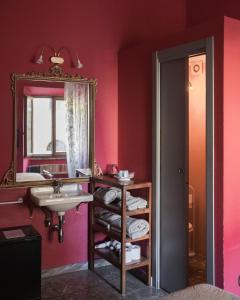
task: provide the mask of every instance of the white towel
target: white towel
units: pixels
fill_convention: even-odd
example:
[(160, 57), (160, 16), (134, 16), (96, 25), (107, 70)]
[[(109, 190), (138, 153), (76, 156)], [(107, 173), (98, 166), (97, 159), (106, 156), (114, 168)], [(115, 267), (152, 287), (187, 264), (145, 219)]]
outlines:
[[(127, 217), (126, 222), (126, 231), (127, 235), (131, 238), (137, 238), (141, 237), (145, 235), (149, 232), (149, 223), (144, 219), (136, 219), (131, 217)], [(121, 231), (121, 219), (115, 219), (115, 220), (111, 222), (110, 230), (114, 232), (116, 232), (120, 233)]]
[(118, 196), (119, 192), (113, 189), (105, 188), (100, 187), (102, 188), (98, 188), (94, 193), (94, 195), (95, 199), (96, 199), (103, 202), (103, 203), (108, 204), (112, 203)]
[[(140, 238), (146, 235), (147, 233), (148, 235), (149, 230), (146, 228), (137, 232), (131, 233), (132, 234), (128, 233), (127, 232), (127, 236), (131, 238), (132, 239)], [(121, 234), (121, 229), (114, 227), (110, 227), (110, 229), (113, 233), (120, 234)]]
[[(100, 223), (109, 229), (108, 223), (110, 226), (110, 230), (114, 232), (120, 233), (121, 231), (121, 216), (108, 211), (108, 210), (100, 208), (97, 208), (95, 211), (96, 222)], [(145, 235), (149, 232), (149, 223), (144, 219), (138, 219), (130, 217), (126, 217), (126, 231), (127, 235), (131, 238), (137, 238), (141, 237)]]
[[(94, 193), (94, 195), (95, 199), (101, 201), (106, 204), (110, 204), (111, 203), (117, 199), (121, 199), (121, 189), (115, 188), (113, 187), (109, 188), (99, 187)], [(126, 193), (126, 197), (128, 197), (130, 196), (130, 192), (127, 191)]]
[(101, 219), (97, 218), (96, 217), (96, 222), (104, 227), (109, 231), (110, 231), (110, 224), (107, 222)]
[(109, 223), (110, 224), (114, 221), (121, 218), (121, 216), (117, 214), (115, 214), (105, 209), (100, 208), (96, 208), (95, 211), (95, 216), (96, 218), (104, 220), (104, 221)]
[[(132, 211), (137, 209), (146, 208), (147, 206), (147, 201), (145, 199), (138, 197), (129, 196), (126, 201), (127, 210)], [(119, 207), (121, 207), (121, 201), (119, 201), (118, 204)]]
[[(122, 196), (122, 192), (120, 188), (112, 187), (108, 188), (111, 190), (113, 190), (117, 192), (117, 199), (121, 200)], [(126, 191), (126, 198), (130, 197), (131, 195), (129, 191)]]

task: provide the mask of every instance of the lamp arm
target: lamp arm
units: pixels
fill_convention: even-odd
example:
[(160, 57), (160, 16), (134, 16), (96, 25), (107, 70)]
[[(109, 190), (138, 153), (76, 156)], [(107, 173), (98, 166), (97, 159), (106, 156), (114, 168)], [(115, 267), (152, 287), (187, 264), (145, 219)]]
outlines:
[(72, 65), (77, 68), (82, 68), (83, 66), (79, 59), (78, 55), (76, 53), (75, 56), (76, 62), (74, 62), (72, 51), (70, 51), (70, 49), (68, 47), (64, 46), (60, 48), (59, 48), (56, 55), (59, 56), (62, 51), (65, 50), (66, 50), (70, 57), (72, 62)]
[(68, 53), (70, 55), (71, 59), (73, 58), (72, 53), (69, 49), (68, 47), (64, 46), (60, 48), (59, 48), (57, 52), (56, 51), (56, 56), (59, 56), (61, 52), (65, 49)]
[(46, 45), (43, 45), (41, 49), (40, 56), (38, 57), (43, 57), (43, 55), (45, 51), (47, 48), (51, 50), (52, 51), (53, 51), (55, 57), (57, 55), (56, 50), (52, 47), (50, 45), (44, 44)]
[(45, 44), (45, 48), (48, 48), (53, 51), (55, 57), (57, 54), (57, 52), (54, 48), (47, 44), (46, 46)]

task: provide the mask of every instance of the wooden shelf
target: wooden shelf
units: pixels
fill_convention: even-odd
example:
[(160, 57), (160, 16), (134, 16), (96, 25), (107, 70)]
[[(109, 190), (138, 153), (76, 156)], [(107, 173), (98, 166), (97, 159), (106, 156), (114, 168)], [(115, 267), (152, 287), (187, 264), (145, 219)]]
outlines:
[(108, 249), (94, 249), (95, 253), (111, 263), (112, 264), (117, 267), (120, 268), (121, 264), (119, 259), (120, 258), (116, 256), (116, 254), (112, 253), (114, 252)]
[[(120, 182), (115, 178), (107, 176), (100, 176), (91, 178), (91, 193), (94, 193), (97, 186), (110, 186), (118, 188), (121, 190), (122, 200), (121, 198), (122, 203), (121, 207), (111, 204), (107, 205), (96, 199), (91, 203), (89, 205), (89, 269), (94, 271), (94, 253), (105, 259), (121, 270), (120, 275), (120, 289), (121, 293), (125, 293), (126, 287), (126, 271), (144, 267), (146, 267), (146, 282), (149, 286), (151, 283), (151, 207), (152, 187), (150, 182), (138, 182), (137, 180), (126, 182)], [(145, 243), (145, 247), (146, 257), (142, 257), (139, 261), (125, 264), (125, 251), (122, 251), (120, 257), (108, 248), (100, 249), (95, 249), (95, 232), (100, 232), (106, 235), (109, 239), (113, 239), (119, 241), (124, 249), (127, 242), (134, 243), (144, 241)], [(117, 233), (110, 231), (102, 225), (96, 222), (94, 212), (97, 206), (120, 215), (123, 227), (121, 233)], [(132, 216), (141, 216), (148, 220), (150, 230), (148, 234), (140, 238), (134, 239), (128, 238), (126, 235), (126, 218)], [(132, 211), (126, 211), (127, 190), (145, 189), (144, 194), (148, 203), (147, 208), (139, 209)]]
[[(115, 266), (119, 268), (121, 268), (121, 258), (111, 250), (106, 248), (102, 249), (95, 249), (95, 253), (105, 259), (111, 263)], [(129, 263), (125, 263), (125, 270), (131, 270), (137, 268), (139, 268), (145, 266), (149, 264), (149, 259), (145, 257), (140, 257), (142, 258), (138, 261), (131, 262)]]
[[(118, 234), (110, 231), (106, 228), (105, 227), (100, 225), (100, 224), (95, 223), (93, 226), (93, 230), (99, 232), (101, 232), (107, 235), (109, 238), (117, 240), (117, 241), (121, 242), (121, 234)], [(142, 237), (134, 239), (132, 239), (128, 237), (126, 237), (126, 242), (128, 242), (132, 243), (141, 241), (150, 239), (149, 238), (149, 234), (147, 234)]]
[[(97, 206), (108, 210), (112, 212), (120, 215), (121, 213), (121, 208), (117, 207), (116, 205), (110, 204), (105, 204), (102, 202), (98, 200), (95, 200), (93, 203), (94, 206)], [(131, 211), (127, 211), (126, 214), (128, 216), (135, 216), (144, 214), (148, 214), (150, 213), (150, 209), (148, 208), (142, 208), (144, 209), (139, 209)]]
[(94, 176), (93, 179), (95, 182), (100, 183), (104, 185), (115, 186), (113, 187), (123, 188), (126, 190), (135, 189), (139, 189), (149, 187), (151, 187), (151, 182), (138, 182), (138, 181), (134, 179), (127, 182), (123, 182), (116, 179), (116, 178), (104, 175), (102, 176)]
[(128, 216), (134, 216), (146, 214), (150, 214), (150, 209), (148, 208), (142, 208), (144, 209), (139, 209), (131, 211), (127, 211), (126, 214)]
[(93, 205), (99, 207), (106, 209), (112, 212), (117, 214), (121, 214), (121, 210), (119, 208), (112, 204), (109, 204), (107, 205), (102, 202), (98, 200), (94, 200)]

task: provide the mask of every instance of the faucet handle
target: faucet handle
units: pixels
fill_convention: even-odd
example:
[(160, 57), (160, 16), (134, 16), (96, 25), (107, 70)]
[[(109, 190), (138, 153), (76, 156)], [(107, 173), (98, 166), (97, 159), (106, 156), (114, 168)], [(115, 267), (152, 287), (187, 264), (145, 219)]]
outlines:
[(55, 180), (54, 180), (52, 184), (54, 186), (62, 187), (63, 185), (63, 183), (59, 181)]
[(53, 187), (58, 186), (59, 182), (56, 180), (55, 179), (52, 183), (52, 185)]
[(63, 183), (56, 180), (55, 179), (53, 183), (52, 186), (53, 184), (54, 193), (59, 194), (60, 194), (61, 191), (60, 190), (63, 185)]

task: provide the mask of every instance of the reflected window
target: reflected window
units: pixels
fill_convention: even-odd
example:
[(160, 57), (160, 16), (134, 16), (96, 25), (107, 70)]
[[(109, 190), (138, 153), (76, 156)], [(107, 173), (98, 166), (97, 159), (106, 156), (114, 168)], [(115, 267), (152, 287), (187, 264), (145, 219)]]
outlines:
[(25, 121), (25, 142), (26, 156), (51, 156), (66, 155), (66, 143), (67, 139), (66, 128), (66, 124), (65, 120), (66, 110), (65, 102), (63, 98), (55, 97), (36, 97), (28, 96), (26, 98)]
[(56, 123), (55, 130), (56, 128), (55, 134), (56, 138), (55, 147), (55, 152), (57, 153), (66, 152), (67, 135), (66, 130), (66, 123), (65, 119), (66, 113), (66, 107), (65, 102), (62, 98), (61, 100), (57, 99), (56, 98), (55, 105), (56, 109), (56, 113), (55, 120), (56, 118)]

